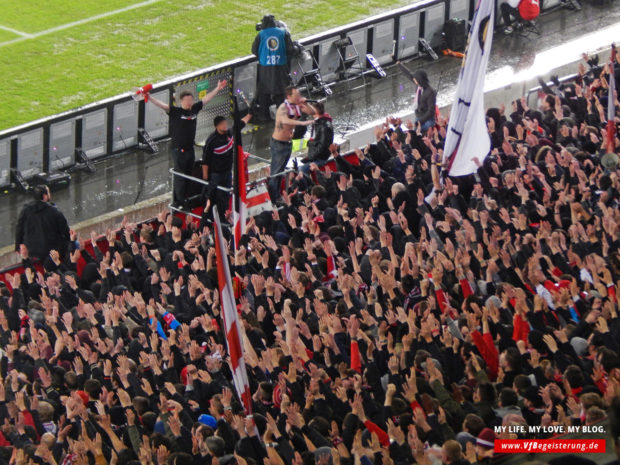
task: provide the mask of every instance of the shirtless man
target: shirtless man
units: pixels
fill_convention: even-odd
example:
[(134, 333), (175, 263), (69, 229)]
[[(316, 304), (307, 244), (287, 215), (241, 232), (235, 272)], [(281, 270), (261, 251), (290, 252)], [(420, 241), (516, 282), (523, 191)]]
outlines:
[[(295, 126), (308, 126), (313, 124), (313, 120), (305, 121), (299, 121), (303, 113), (309, 114), (313, 114), (314, 110), (309, 106), (299, 92), (295, 87), (287, 87), (285, 91), (286, 95), (286, 100), (279, 107), (276, 114), (275, 128), (270, 143), (271, 157), (270, 174), (273, 176), (284, 171), (292, 152), (292, 142)], [(268, 187), (271, 200), (274, 204), (280, 197), (281, 176), (270, 178)]]

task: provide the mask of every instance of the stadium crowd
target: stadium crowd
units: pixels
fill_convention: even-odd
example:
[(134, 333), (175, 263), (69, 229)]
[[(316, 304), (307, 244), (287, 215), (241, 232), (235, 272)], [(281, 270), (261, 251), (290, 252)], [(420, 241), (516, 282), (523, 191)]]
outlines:
[[(52, 249), (39, 272), (26, 246), (19, 247), (25, 271), (11, 276), (11, 287), (0, 287), (0, 463), (69, 465), (260, 464), (464, 465), (495, 460), (495, 438), (547, 437), (551, 434), (495, 433), (495, 426), (593, 425), (610, 416), (609, 430), (620, 449), (620, 329), (619, 174), (617, 157), (604, 149), (607, 98), (607, 70), (591, 61), (581, 65), (577, 81), (546, 87), (538, 109), (528, 108), (525, 99), (486, 112), (493, 149), (474, 176), (439, 182), (441, 150), (447, 123), (442, 117), (424, 135), (415, 124), (390, 118), (375, 130), (376, 141), (356, 153), (360, 165), (349, 162), (332, 147), (338, 171), (317, 168), (291, 174), (281, 208), (250, 219), (240, 249), (230, 256), (252, 394), (253, 416), (246, 418), (233, 386), (221, 321), (212, 230), (208, 219), (187, 225), (165, 211), (150, 225), (122, 224), (119, 231), (108, 233), (105, 247), (84, 248), (71, 231), (65, 255)], [(437, 189), (433, 201), (424, 200), (434, 185)]]

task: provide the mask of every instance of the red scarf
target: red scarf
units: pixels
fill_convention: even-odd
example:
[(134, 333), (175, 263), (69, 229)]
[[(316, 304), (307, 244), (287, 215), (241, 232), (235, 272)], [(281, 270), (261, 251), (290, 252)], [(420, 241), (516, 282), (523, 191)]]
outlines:
[(295, 119), (295, 118), (299, 118), (302, 116), (301, 107), (298, 105), (292, 104), (286, 100), (285, 100), (284, 104), (286, 105), (287, 111), (289, 117)]

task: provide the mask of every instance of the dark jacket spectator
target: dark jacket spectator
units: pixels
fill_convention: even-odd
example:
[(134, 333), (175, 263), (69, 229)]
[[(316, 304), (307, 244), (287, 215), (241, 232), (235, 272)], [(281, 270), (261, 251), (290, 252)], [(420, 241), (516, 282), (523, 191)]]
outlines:
[(332, 117), (327, 113), (324, 112), (324, 108), (323, 103), (319, 102), (312, 105), (317, 111), (317, 116), (312, 127), (312, 135), (311, 139), (308, 143), (308, 154), (307, 158), (309, 162), (320, 160), (327, 160), (330, 155), (330, 147), (334, 139), (334, 133), (332, 121)]
[(17, 225), (15, 246), (17, 251), (22, 244), (26, 246), (31, 256), (35, 257), (42, 261), (46, 259), (52, 249), (58, 251), (62, 258), (66, 254), (69, 241), (69, 228), (66, 218), (51, 201), (51, 196), (47, 186), (36, 186), (33, 192), (35, 200), (25, 205), (20, 214)]
[(430, 85), (427, 73), (423, 70), (416, 70), (414, 73), (414, 80), (422, 89), (422, 91), (418, 98), (416, 112), (415, 112), (417, 121), (421, 122), (422, 124), (435, 119), (436, 105), (436, 91)]

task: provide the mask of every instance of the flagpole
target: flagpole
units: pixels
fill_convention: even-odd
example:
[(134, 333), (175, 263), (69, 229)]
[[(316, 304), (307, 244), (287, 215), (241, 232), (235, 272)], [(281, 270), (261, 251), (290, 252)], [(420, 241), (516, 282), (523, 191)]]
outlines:
[(232, 219), (233, 217), (233, 245), (235, 252), (239, 247), (241, 238), (245, 231), (247, 215), (247, 176), (245, 154), (242, 144), (241, 129), (241, 122), (238, 105), (237, 97), (233, 96), (233, 176)]
[(239, 139), (237, 141), (239, 120), (238, 103), (237, 97), (233, 94), (233, 175), (233, 187), (232, 208), (233, 232), (234, 241), (233, 242), (235, 252), (238, 246), (239, 238), (237, 236), (237, 231), (236, 224), (238, 220), (237, 218), (239, 211), (239, 174), (239, 165), (238, 146), (242, 143)]

